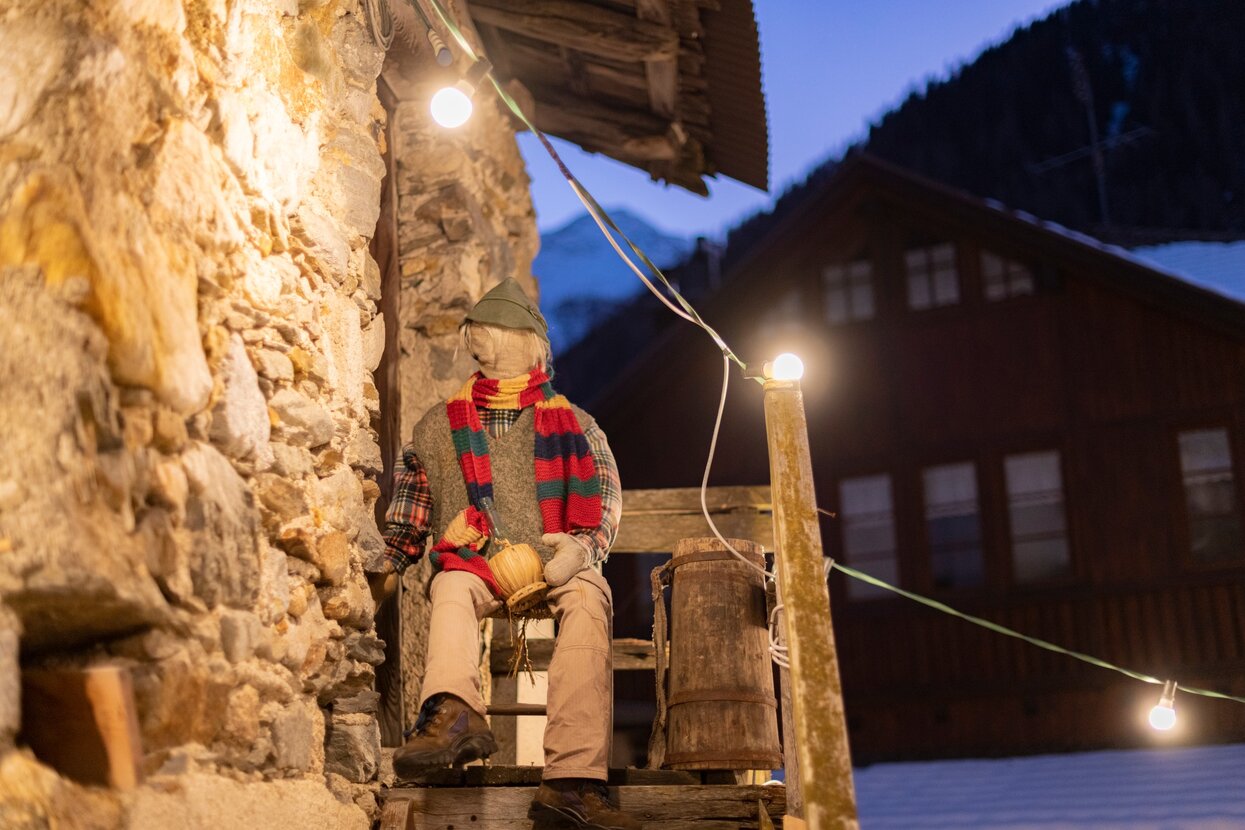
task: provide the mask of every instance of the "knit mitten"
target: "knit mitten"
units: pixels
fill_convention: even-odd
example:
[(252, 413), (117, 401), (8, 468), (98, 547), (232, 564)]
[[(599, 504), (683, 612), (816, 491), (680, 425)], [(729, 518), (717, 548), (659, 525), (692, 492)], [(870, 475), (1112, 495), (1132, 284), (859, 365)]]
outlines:
[(544, 566), (545, 581), (552, 587), (559, 587), (566, 584), (578, 573), (587, 567), (587, 552), (583, 544), (570, 534), (564, 533), (554, 533), (542, 535), (542, 543), (554, 548), (554, 555)]

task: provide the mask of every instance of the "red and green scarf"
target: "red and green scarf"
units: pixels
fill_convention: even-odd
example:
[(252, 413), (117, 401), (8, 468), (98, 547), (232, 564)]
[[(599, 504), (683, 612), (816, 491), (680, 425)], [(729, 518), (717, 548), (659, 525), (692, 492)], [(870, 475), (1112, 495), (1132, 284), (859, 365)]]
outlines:
[[(595, 529), (600, 525), (602, 510), (600, 481), (584, 432), (568, 400), (553, 389), (548, 376), (540, 369), (509, 379), (487, 379), (477, 372), (446, 404), (453, 444), (460, 463), (470, 503), (466, 516), (469, 525), (487, 534), (487, 524), (479, 508), (481, 498), (493, 498), (493, 482), (486, 434), (476, 408), (519, 409), (535, 406), (534, 472), (538, 502), (545, 534)], [(432, 549), (433, 564), (443, 570), (467, 570), (480, 576), (496, 594), (501, 594), (481, 553), (482, 542), (457, 547), (452, 540), (444, 539)]]

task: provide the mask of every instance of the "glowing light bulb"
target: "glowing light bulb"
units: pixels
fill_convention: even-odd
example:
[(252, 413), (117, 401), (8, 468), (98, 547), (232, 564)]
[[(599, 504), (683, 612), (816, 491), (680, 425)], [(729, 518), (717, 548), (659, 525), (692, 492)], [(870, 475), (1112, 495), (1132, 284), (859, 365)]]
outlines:
[(1177, 684), (1169, 679), (1165, 684), (1158, 704), (1152, 708), (1149, 714), (1149, 722), (1152, 728), (1161, 731), (1167, 731), (1173, 728), (1176, 722), (1176, 714), (1174, 708), (1174, 698)]
[(471, 97), (474, 89), (463, 80), (451, 87), (444, 87), (432, 96), (430, 104), (432, 117), (440, 126), (447, 128), (457, 128), (466, 122), (471, 116), (473, 109)]
[(791, 353), (783, 353), (776, 357), (767, 367), (767, 376), (774, 380), (785, 381), (794, 381), (802, 378), (804, 371), (804, 365), (799, 357)]

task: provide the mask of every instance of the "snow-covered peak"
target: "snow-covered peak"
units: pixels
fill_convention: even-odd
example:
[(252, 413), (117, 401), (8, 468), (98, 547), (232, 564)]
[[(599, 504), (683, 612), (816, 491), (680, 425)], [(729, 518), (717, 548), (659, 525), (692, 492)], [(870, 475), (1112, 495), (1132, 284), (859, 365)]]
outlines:
[[(617, 255), (592, 218), (586, 212), (557, 228), (542, 234), (540, 251), (533, 265), (533, 271), (541, 285), (541, 307), (550, 323), (550, 337), (556, 354), (571, 345), (621, 303), (644, 289), (640, 281)], [(609, 210), (611, 217), (627, 236), (660, 268), (668, 268), (681, 262), (694, 247), (691, 240), (663, 232), (639, 216), (625, 209)], [(620, 245), (630, 252), (620, 239)]]

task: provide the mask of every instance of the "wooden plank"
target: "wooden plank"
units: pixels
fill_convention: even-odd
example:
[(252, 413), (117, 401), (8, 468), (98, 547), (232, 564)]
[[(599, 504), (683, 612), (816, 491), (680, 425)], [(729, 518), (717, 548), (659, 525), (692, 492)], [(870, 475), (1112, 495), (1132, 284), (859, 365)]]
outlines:
[(669, 136), (670, 122), (645, 110), (631, 109), (615, 104), (605, 104), (581, 95), (570, 94), (547, 86), (532, 86), (532, 92), (536, 102), (536, 124), (543, 131), (623, 154), (637, 160), (673, 160), (677, 155)]
[(678, 33), (666, 26), (638, 20), (632, 16), (602, 7), (565, 0), (472, 0), (471, 15), (475, 22), (515, 32), (531, 38), (572, 48), (590, 55), (599, 54), (621, 60), (638, 62), (653, 59), (668, 59), (677, 57), (679, 49)]
[(40, 760), (62, 775), (84, 784), (111, 786), (120, 790), (132, 789), (142, 783), (142, 748), (130, 671), (120, 666), (99, 666), (83, 669), (29, 669), (22, 672), (21, 683), (22, 711), (22, 738)]
[(382, 809), (379, 826), (379, 830), (413, 830), (412, 813), (412, 803), (408, 800), (393, 800), (385, 803)]
[[(650, 108), (658, 115), (672, 119), (676, 117), (679, 91), (677, 55), (658, 59), (645, 60), (645, 73), (648, 89)], [(641, 20), (656, 23), (669, 29), (673, 27), (673, 19), (670, 11), (669, 0), (638, 0), (636, 7), (636, 16)]]
[[(630, 638), (619, 638), (612, 641), (613, 670), (618, 671), (645, 670), (653, 670), (655, 666), (655, 655), (652, 641)], [(514, 651), (513, 646), (505, 641), (493, 641), (490, 657), (490, 669), (493, 674), (509, 674)], [(552, 657), (555, 640), (528, 640), (529, 655), (534, 671), (546, 671)]]
[(491, 716), (547, 716), (547, 708), (545, 704), (531, 703), (493, 703), (486, 706), (487, 714)]
[[(785, 811), (785, 789), (781, 786), (730, 786), (726, 785), (636, 786), (625, 785), (610, 788), (610, 794), (620, 808), (632, 814), (653, 830), (712, 830), (756, 826), (759, 801), (776, 823)], [(534, 792), (534, 787), (396, 788), (384, 793), (386, 803), (406, 799), (412, 803), (416, 830), (445, 830), (448, 826), (469, 827), (473, 830), (529, 830), (532, 821), (525, 816)]]
[[(612, 553), (632, 552), (637, 553), (670, 552), (679, 539), (713, 535), (701, 511), (699, 488), (668, 488), (643, 490), (623, 490), (623, 509), (618, 535)], [(769, 486), (709, 488), (706, 494), (706, 505), (720, 532), (728, 538), (744, 538), (757, 542), (767, 551), (773, 550), (772, 509)]]
[[(541, 780), (543, 768), (538, 766), (491, 765), (487, 766), (470, 766), (458, 769), (446, 768), (427, 770), (414, 777), (404, 780), (404, 786), (476, 787), (537, 786)], [(700, 776), (694, 773), (671, 770), (655, 770), (630, 767), (623, 769), (609, 769), (609, 784), (616, 786), (623, 785), (672, 786), (699, 785), (703, 783)]]

